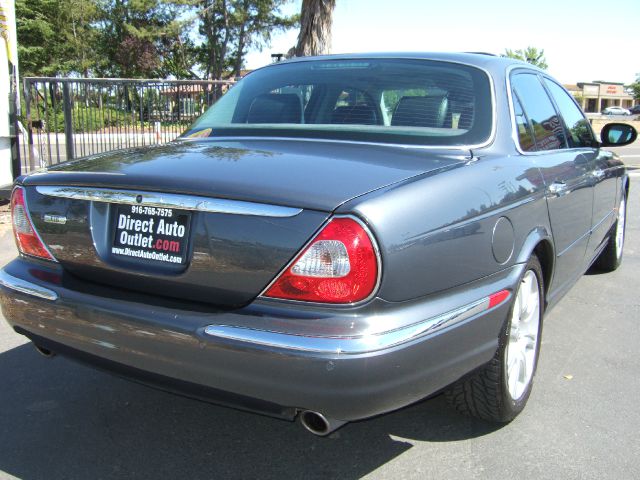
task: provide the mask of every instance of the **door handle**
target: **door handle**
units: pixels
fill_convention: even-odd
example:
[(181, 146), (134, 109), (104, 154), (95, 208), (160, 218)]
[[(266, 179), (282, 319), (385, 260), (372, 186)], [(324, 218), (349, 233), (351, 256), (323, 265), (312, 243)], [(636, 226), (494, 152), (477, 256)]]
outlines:
[(555, 182), (550, 185), (549, 185), (548, 189), (549, 193), (558, 197), (566, 194), (567, 192), (567, 184), (564, 182)]

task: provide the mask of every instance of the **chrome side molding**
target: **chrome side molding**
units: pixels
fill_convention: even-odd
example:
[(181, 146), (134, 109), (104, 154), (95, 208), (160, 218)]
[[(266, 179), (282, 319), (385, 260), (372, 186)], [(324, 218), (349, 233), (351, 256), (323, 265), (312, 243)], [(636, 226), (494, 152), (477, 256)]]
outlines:
[(0, 285), (6, 288), (20, 292), (29, 295), (52, 301), (58, 300), (58, 294), (51, 290), (30, 282), (20, 279), (9, 274), (2, 270), (0, 270)]
[(490, 308), (489, 296), (462, 307), (405, 327), (395, 330), (362, 336), (324, 337), (313, 337), (224, 325), (210, 325), (204, 328), (204, 334), (214, 337), (289, 350), (303, 351), (325, 354), (342, 354), (353, 355), (373, 352), (390, 348), (436, 332), (472, 317)]
[(215, 213), (282, 218), (297, 216), (303, 209), (243, 201), (187, 195), (128, 190), (67, 186), (36, 186), (36, 190), (41, 194), (48, 196), (117, 204), (140, 205)]

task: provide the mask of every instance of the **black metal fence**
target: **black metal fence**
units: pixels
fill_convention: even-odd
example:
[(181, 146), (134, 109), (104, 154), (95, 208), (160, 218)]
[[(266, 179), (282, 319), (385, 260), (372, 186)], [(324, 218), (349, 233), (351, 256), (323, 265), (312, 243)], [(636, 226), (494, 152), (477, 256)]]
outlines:
[(70, 159), (97, 153), (132, 147), (165, 143), (174, 139), (179, 135), (232, 85), (233, 81), (102, 79), (101, 79), (29, 77), (23, 79), (22, 114), (19, 120), (22, 173)]

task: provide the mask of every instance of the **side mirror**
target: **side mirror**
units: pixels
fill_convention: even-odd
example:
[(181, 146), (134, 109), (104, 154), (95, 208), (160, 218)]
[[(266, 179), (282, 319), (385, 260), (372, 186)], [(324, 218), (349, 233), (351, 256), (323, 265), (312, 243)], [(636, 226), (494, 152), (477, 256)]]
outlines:
[(601, 136), (601, 146), (607, 147), (610, 146), (624, 146), (634, 142), (637, 138), (637, 131), (633, 126), (621, 123), (608, 123), (602, 128), (600, 136)]

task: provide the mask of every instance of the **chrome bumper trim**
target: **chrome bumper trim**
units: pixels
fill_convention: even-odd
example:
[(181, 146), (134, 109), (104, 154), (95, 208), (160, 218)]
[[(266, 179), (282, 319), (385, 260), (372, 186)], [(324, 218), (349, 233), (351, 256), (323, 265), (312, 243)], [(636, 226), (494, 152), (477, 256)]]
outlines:
[(390, 348), (436, 332), (461, 322), (488, 309), (489, 305), (489, 296), (462, 307), (402, 328), (385, 332), (359, 336), (329, 337), (313, 337), (224, 325), (210, 325), (204, 328), (204, 334), (218, 338), (283, 349), (326, 354), (344, 354), (353, 355), (373, 352)]
[(51, 290), (30, 282), (18, 278), (8, 274), (4, 270), (0, 270), (0, 285), (12, 290), (14, 290), (29, 295), (52, 301), (59, 299), (57, 293)]
[(118, 204), (138, 205), (218, 213), (241, 215), (271, 217), (292, 217), (301, 213), (303, 209), (251, 202), (187, 195), (115, 189), (63, 186), (36, 186), (36, 190), (43, 195), (57, 197)]

